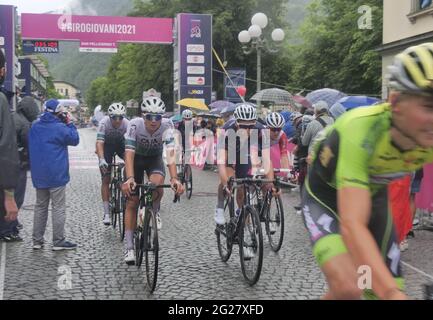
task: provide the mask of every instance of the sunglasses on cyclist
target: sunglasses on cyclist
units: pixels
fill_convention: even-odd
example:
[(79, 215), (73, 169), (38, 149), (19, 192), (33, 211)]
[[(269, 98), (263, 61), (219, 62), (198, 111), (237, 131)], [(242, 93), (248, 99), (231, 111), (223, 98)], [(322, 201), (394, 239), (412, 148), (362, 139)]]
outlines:
[(145, 119), (149, 121), (161, 121), (162, 119), (162, 115), (158, 114), (145, 114)]
[(239, 128), (242, 129), (253, 129), (257, 126), (256, 125), (255, 123), (245, 123), (239, 122), (237, 123)]
[(122, 120), (125, 118), (122, 116), (111, 116), (111, 118), (110, 116), (111, 120), (116, 120), (114, 121), (118, 120)]
[(281, 132), (282, 128), (270, 128), (270, 131), (275, 132)]

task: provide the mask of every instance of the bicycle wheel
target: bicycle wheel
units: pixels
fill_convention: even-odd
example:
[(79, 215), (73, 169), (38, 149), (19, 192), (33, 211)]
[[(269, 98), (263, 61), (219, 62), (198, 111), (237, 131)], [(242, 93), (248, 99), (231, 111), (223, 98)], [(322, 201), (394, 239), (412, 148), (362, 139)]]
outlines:
[(191, 199), (193, 187), (193, 183), (192, 170), (190, 165), (186, 164), (185, 167), (184, 179), (186, 187), (186, 194), (188, 199)]
[[(134, 232), (134, 243), (136, 259), (136, 265), (139, 269), (141, 267), (143, 258), (143, 249), (144, 245), (143, 240), (143, 233), (144, 233), (143, 229), (143, 225), (139, 220), (140, 212), (138, 212), (137, 217), (137, 226)], [(139, 211), (144, 210), (144, 208), (140, 209), (137, 210)]]
[(272, 197), (269, 193), (268, 197), (270, 197), (267, 207), (265, 209), (266, 220), (265, 223), (266, 231), (272, 251), (277, 252), (279, 251), (282, 245), (284, 234), (284, 212), (282, 202), (280, 196), (276, 197)]
[(114, 230), (116, 227), (117, 218), (116, 211), (116, 187), (115, 182), (112, 181), (110, 184), (110, 207), (111, 223)]
[(234, 211), (234, 205), (232, 197), (226, 197), (224, 205), (224, 215), (226, 223), (223, 225), (217, 225), (215, 231), (217, 239), (217, 244), (220, 257), (223, 262), (227, 262), (230, 257), (232, 252), (233, 242), (232, 238), (235, 230), (235, 225), (233, 221)]
[(145, 258), (146, 272), (146, 276), (150, 292), (152, 293), (155, 289), (157, 281), (158, 271), (159, 245), (158, 232), (157, 228), (156, 217), (152, 209), (147, 209), (145, 214), (144, 231), (142, 235), (143, 239)]
[(118, 200), (118, 210), (116, 214), (117, 215), (119, 230), (119, 234), (121, 238), (122, 241), (124, 237), (124, 213), (125, 207), (124, 209), (125, 204), (125, 200), (124, 197), (123, 197), (120, 189), (118, 189), (118, 194), (117, 192)]
[(239, 235), (240, 240), (239, 247), (240, 256), (242, 272), (249, 285), (254, 285), (259, 280), (262, 267), (263, 257), (263, 238), (259, 216), (256, 210), (251, 206), (245, 206), (241, 215), (241, 223)]

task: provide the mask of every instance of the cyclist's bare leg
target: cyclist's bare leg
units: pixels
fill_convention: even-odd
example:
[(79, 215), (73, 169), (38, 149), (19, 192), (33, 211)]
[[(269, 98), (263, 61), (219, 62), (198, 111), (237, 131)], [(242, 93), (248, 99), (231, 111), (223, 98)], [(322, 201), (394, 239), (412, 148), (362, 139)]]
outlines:
[[(158, 189), (153, 192), (153, 208), (155, 212), (158, 212), (160, 208), (160, 203), (164, 193), (164, 189)], [(165, 177), (160, 174), (154, 173), (155, 174), (151, 174), (149, 178), (149, 182), (154, 183), (152, 184), (159, 185), (164, 184)]]
[[(217, 201), (217, 208), (224, 208), (224, 196), (223, 187), (224, 187), (220, 179), (220, 182), (218, 186)], [(234, 177), (235, 176), (235, 172), (233, 168), (229, 167), (226, 167), (226, 171), (227, 175), (229, 178), (230, 180), (230, 177)]]
[(102, 179), (101, 190), (101, 194), (102, 200), (103, 202), (107, 202), (111, 199), (109, 199), (110, 195), (109, 187), (110, 181), (110, 176), (104, 176)]
[(133, 249), (133, 234), (136, 227), (137, 211), (139, 200), (138, 196), (132, 196), (128, 198), (126, 206), (125, 223), (125, 237), (127, 244), (127, 249)]
[(241, 208), (243, 206), (244, 202), (244, 196), (245, 190), (244, 192), (244, 187), (241, 187), (237, 189), (236, 193), (236, 197), (238, 208)]
[(325, 263), (321, 268), (321, 269), (325, 275), (328, 285), (328, 292), (320, 299), (327, 300), (355, 300), (361, 298), (363, 291), (357, 285), (359, 276), (356, 271), (356, 266), (348, 253), (344, 253), (334, 257)]

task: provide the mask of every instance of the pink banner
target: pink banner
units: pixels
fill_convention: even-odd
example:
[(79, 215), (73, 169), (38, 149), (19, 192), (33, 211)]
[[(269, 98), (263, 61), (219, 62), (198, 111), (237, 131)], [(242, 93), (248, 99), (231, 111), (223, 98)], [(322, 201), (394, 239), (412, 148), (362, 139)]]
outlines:
[(203, 170), (205, 163), (212, 164), (216, 164), (216, 158), (217, 160), (216, 153), (217, 139), (215, 136), (214, 139), (208, 138), (210, 139), (205, 139), (201, 142), (197, 143), (195, 147), (195, 152), (192, 153), (191, 161), (191, 165), (199, 169)]
[(423, 177), (421, 184), (420, 192), (416, 196), (416, 206), (417, 208), (426, 210), (433, 213), (433, 164), (429, 164), (424, 166)]
[(83, 42), (106, 43), (115, 43), (119, 42), (136, 43), (148, 43), (171, 44), (173, 41), (173, 19), (169, 18), (147, 18), (125, 17), (91, 16), (40, 14), (27, 14), (23, 13), (21, 17), (22, 31), (22, 39), (79, 41)]

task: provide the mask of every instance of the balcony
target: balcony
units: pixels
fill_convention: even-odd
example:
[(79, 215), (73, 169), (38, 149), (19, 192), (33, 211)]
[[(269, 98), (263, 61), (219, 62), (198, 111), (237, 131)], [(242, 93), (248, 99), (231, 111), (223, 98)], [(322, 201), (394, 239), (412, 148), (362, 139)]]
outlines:
[(411, 13), (407, 15), (408, 19), (413, 23), (415, 23), (417, 18), (421, 16), (429, 15), (433, 15), (433, 1), (431, 0), (412, 0), (411, 7)]

